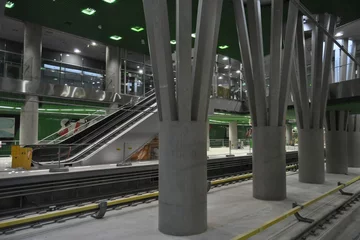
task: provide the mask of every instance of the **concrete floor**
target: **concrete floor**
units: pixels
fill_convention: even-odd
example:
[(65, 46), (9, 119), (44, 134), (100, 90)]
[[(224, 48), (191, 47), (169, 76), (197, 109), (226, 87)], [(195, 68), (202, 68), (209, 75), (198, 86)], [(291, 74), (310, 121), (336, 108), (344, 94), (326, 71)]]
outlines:
[[(104, 219), (98, 220), (90, 218), (71, 220), (64, 223), (47, 225), (39, 229), (29, 229), (0, 237), (5, 240), (16, 240), (20, 239), (33, 240), (42, 240), (49, 239), (53, 240), (82, 239), (91, 240), (95, 239), (110, 240), (116, 239), (137, 240), (145, 239), (164, 240), (170, 239), (209, 240), (228, 240), (237, 235), (249, 231), (282, 214), (291, 208), (293, 202), (303, 203), (316, 197), (337, 186), (338, 181), (345, 182), (360, 174), (360, 169), (349, 169), (349, 175), (326, 174), (326, 183), (322, 185), (298, 183), (298, 173), (288, 173), (287, 180), (287, 200), (276, 202), (261, 201), (252, 198), (252, 181), (243, 182), (211, 190), (208, 195), (208, 231), (202, 234), (188, 237), (175, 237), (164, 235), (157, 230), (158, 213), (157, 202), (126, 208), (119, 211), (112, 211), (107, 213)], [(307, 223), (300, 223), (292, 216), (250, 239), (287, 239), (308, 225)], [(317, 219), (349, 197), (335, 193), (309, 208), (301, 211), (301, 215)], [(360, 191), (360, 181), (348, 187), (347, 191), (356, 192)]]

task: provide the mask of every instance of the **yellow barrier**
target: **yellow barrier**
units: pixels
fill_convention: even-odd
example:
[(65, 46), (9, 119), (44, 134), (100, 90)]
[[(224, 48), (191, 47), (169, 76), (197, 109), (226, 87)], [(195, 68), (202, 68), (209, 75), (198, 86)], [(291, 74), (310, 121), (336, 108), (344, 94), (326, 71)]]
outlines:
[(355, 178), (346, 183), (342, 184), (335, 188), (316, 198), (306, 202), (300, 206), (295, 207), (291, 209), (283, 214), (267, 222), (260, 227), (250, 231), (244, 234), (236, 236), (231, 240), (245, 240), (265, 230), (288, 217), (293, 215), (298, 212), (302, 209), (309, 206), (334, 193), (356, 182), (360, 180), (360, 176), (359, 176)]
[(22, 168), (28, 170), (32, 169), (31, 168), (32, 154), (32, 148), (23, 148), (17, 145), (13, 145), (11, 148), (12, 162), (12, 168)]
[[(0, 229), (8, 228), (16, 226), (21, 225), (38, 222), (38, 221), (47, 220), (68, 215), (71, 215), (84, 212), (98, 209), (98, 204), (90, 204), (83, 206), (70, 208), (46, 213), (39, 215), (27, 216), (23, 218), (19, 219), (11, 219), (0, 222)], [(160, 196), (158, 190), (156, 192), (143, 194), (141, 195), (107, 201), (107, 206), (109, 207), (122, 204), (130, 203), (136, 201), (140, 201)], [(247, 174), (243, 175), (217, 180), (211, 181), (211, 185), (223, 184), (224, 183), (241, 180), (242, 179), (247, 179), (252, 177), (252, 174)], [(295, 167), (297, 165), (291, 165), (286, 168), (287, 170)]]

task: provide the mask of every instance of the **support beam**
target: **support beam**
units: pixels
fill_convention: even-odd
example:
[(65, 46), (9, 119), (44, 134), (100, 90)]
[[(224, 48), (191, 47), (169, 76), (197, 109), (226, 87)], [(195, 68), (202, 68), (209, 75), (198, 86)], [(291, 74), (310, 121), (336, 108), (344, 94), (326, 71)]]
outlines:
[(21, 109), (20, 114), (20, 128), (19, 141), (21, 146), (36, 144), (38, 141), (38, 124), (39, 126), (38, 119), (38, 97), (34, 96), (26, 96), (26, 99), (24, 105)]
[(229, 140), (231, 144), (231, 149), (237, 149), (238, 141), (238, 136), (237, 121), (234, 121), (229, 123)]
[(159, 112), (160, 120), (173, 121), (178, 119), (175, 95), (175, 88), (173, 76), (172, 58), (171, 54), (170, 39), (170, 34), (168, 17), (167, 4), (167, 0), (143, 0), (146, 24), (147, 24), (147, 31), (149, 43), (149, 47), (154, 77), (158, 81), (155, 81), (155, 88)]
[(106, 46), (106, 80), (105, 87), (106, 91), (117, 92), (115, 93), (120, 93), (120, 55), (119, 48), (117, 47), (110, 46)]
[(360, 147), (359, 149), (360, 143), (360, 132), (357, 127), (357, 125), (360, 125), (359, 119), (360, 120), (358, 115), (351, 115), (350, 117), (349, 115), (348, 128), (348, 136), (347, 140), (348, 146), (347, 151), (348, 149), (348, 167), (351, 167), (360, 168)]
[[(340, 79), (340, 81), (346, 81), (347, 79), (347, 69), (348, 65), (347, 64), (347, 58), (346, 54), (343, 53), (345, 52), (341, 52), (340, 54), (341, 58)], [(348, 39), (343, 39), (343, 47), (346, 49), (348, 49)]]
[[(350, 80), (355, 78), (355, 72), (356, 66), (355, 62), (348, 58), (347, 61), (348, 65), (347, 70), (347, 79)], [(352, 40), (351, 41), (351, 45), (349, 47), (349, 53), (354, 57), (356, 57), (356, 41)]]
[(210, 94), (211, 80), (213, 76), (217, 43), (218, 43), (218, 39), (222, 7), (223, 0), (200, 0), (198, 9), (196, 33), (194, 65), (193, 76), (193, 83), (194, 81), (193, 89), (191, 117), (192, 121), (206, 121), (207, 117), (209, 98)]
[(42, 26), (33, 23), (25, 22), (24, 25), (25, 26), (24, 31), (24, 48), (23, 71), (23, 76), (24, 80), (36, 81), (40, 81), (41, 77), (41, 67), (42, 45)]

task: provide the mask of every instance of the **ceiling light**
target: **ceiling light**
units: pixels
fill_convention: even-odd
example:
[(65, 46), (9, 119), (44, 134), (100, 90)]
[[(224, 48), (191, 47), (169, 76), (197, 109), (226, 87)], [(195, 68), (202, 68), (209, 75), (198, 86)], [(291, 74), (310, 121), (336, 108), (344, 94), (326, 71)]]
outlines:
[(97, 46), (97, 43), (95, 42), (91, 42), (92, 47), (93, 46)]
[(196, 33), (192, 33), (191, 36), (192, 38), (196, 38)]
[(223, 68), (228, 69), (229, 69), (229, 65), (227, 65)]
[(71, 56), (68, 54), (66, 54), (66, 56)]
[(169, 42), (173, 45), (175, 45), (176, 44), (176, 40), (172, 40)]
[(225, 61), (229, 59), (228, 57), (223, 57), (224, 62)]
[(76, 53), (81, 53), (81, 51), (79, 49), (75, 48), (74, 51)]
[(117, 1), (115, 0), (103, 0), (103, 1), (108, 3), (111, 4)]
[(238, 70), (237, 69), (236, 73), (240, 73), (242, 71)]
[(144, 28), (139, 26), (135, 26), (131, 28), (131, 30), (136, 32), (140, 32), (144, 30)]
[(82, 10), (82, 14), (83, 13), (87, 15), (92, 15), (97, 11), (94, 9), (90, 8), (86, 8)]
[(7, 1), (5, 5), (5, 7), (10, 9), (14, 7), (15, 4), (13, 2), (9, 1)]
[(224, 49), (226, 49), (230, 47), (227, 45), (223, 45), (218, 47), (223, 50)]
[(219, 79), (223, 79), (223, 77), (221, 76), (219, 77), (217, 78)]
[(110, 37), (110, 39), (115, 40), (117, 41), (122, 39), (122, 37), (115, 35), (114, 35)]
[(339, 37), (343, 36), (343, 32), (340, 32), (336, 33), (335, 37)]
[(141, 69), (140, 68), (138, 72), (140, 73), (138, 74), (143, 74), (143, 70)]

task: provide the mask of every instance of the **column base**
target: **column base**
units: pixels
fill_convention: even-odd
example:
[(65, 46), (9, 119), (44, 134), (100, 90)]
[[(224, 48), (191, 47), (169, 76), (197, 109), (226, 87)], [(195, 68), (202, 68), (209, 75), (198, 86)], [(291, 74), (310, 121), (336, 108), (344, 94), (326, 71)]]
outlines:
[(304, 183), (323, 184), (325, 181), (324, 156), (324, 146), (323, 129), (308, 129), (310, 130), (298, 129), (299, 144), (298, 150), (299, 174), (299, 181)]
[(206, 150), (207, 146), (206, 135), (207, 122), (160, 122), (160, 151), (159, 174), (159, 231), (165, 234), (177, 236), (186, 236), (198, 234), (205, 232), (207, 228), (207, 155)]
[(347, 132), (345, 131), (326, 131), (326, 172), (328, 173), (343, 174), (347, 174), (348, 172), (348, 163), (347, 140)]
[(254, 127), (253, 130), (253, 197), (262, 200), (282, 200), (286, 198), (286, 166), (285, 135), (285, 127), (272, 127), (266, 126), (264, 127)]

